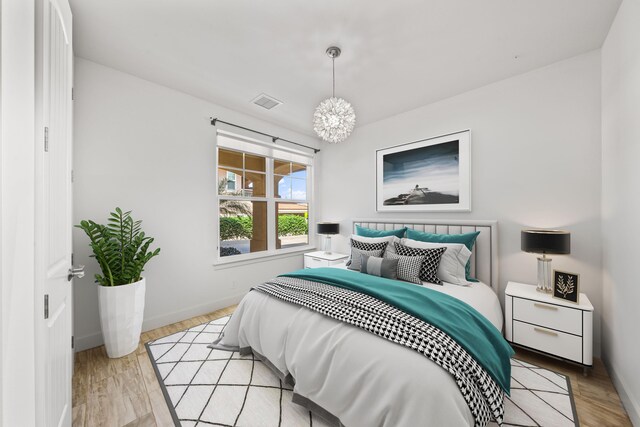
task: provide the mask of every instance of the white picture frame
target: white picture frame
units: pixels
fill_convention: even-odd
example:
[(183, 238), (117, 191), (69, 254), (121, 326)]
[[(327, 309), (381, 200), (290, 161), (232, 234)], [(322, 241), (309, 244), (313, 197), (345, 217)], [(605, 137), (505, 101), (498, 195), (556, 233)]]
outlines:
[(377, 150), (376, 155), (376, 210), (380, 212), (450, 212), (471, 211), (471, 178), (470, 129)]

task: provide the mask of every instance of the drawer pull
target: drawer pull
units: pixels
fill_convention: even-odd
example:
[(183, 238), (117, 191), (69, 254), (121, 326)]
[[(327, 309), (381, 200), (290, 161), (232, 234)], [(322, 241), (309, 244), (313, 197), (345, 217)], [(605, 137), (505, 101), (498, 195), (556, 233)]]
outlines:
[(323, 261), (321, 259), (317, 258), (311, 257), (312, 260), (317, 261)]
[(550, 310), (558, 310), (558, 307), (551, 305), (544, 304), (538, 303), (534, 303), (534, 306), (540, 308), (542, 308)]
[(536, 327), (534, 327), (534, 329), (537, 333), (538, 332), (553, 336), (557, 336), (559, 335), (555, 332), (549, 330)]

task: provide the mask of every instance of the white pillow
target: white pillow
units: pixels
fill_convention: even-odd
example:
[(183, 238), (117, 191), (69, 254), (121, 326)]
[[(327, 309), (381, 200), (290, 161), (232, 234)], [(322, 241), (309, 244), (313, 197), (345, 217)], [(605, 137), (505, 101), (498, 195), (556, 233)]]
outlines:
[(385, 253), (390, 253), (397, 254), (395, 247), (395, 242), (400, 243), (401, 239), (395, 236), (375, 237), (366, 237), (353, 234), (351, 237), (354, 240), (366, 243), (378, 243), (387, 242), (388, 244), (386, 248)]
[(471, 284), (466, 279), (465, 267), (471, 255), (471, 251), (463, 244), (447, 243), (434, 243), (418, 241), (404, 238), (401, 243), (409, 247), (431, 249), (431, 248), (446, 247), (446, 250), (441, 259), (437, 272), (437, 277), (442, 281), (458, 285), (467, 286)]

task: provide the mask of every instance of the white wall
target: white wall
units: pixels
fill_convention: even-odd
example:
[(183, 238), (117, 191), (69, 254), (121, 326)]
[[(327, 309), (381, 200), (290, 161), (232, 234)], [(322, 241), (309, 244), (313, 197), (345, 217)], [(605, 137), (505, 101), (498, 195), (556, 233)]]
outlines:
[(34, 61), (35, 43), (35, 10), (33, 1), (15, 0), (1, 0), (0, 92), (1, 96), (0, 117), (1, 130), (0, 135), (0, 316), (1, 332), (0, 377), (1, 385), (0, 398), (1, 426), (35, 426), (35, 300), (34, 255), (35, 149), (34, 140), (35, 118), (35, 65)]
[(603, 357), (627, 411), (636, 426), (640, 426), (640, 350), (638, 327), (640, 323), (637, 244), (639, 239), (638, 224), (638, 213), (640, 209), (640, 169), (638, 165), (640, 153), (640, 4), (637, 0), (624, 0), (602, 49), (602, 225), (603, 253), (603, 318), (602, 325)]
[[(216, 175), (213, 161), (215, 133), (207, 118), (212, 116), (313, 146), (316, 140), (184, 94), (77, 57), (75, 72), (74, 179), (74, 220), (91, 219), (105, 222), (109, 212), (117, 206), (133, 211), (134, 217), (143, 220), (143, 228), (162, 249), (160, 256), (152, 260), (145, 271), (147, 290), (144, 329), (150, 329), (237, 303), (251, 286), (281, 273), (302, 267), (302, 256), (298, 255), (235, 267), (213, 267), (216, 244), (213, 203), (216, 192)], [(74, 231), (75, 264), (87, 264), (87, 277), (75, 282), (75, 334), (78, 351), (102, 343), (98, 315), (97, 292), (92, 279), (98, 268), (95, 260), (89, 257), (88, 240), (81, 230)]]
[[(371, 124), (359, 127), (346, 142), (332, 146), (327, 145), (320, 154), (323, 166), (320, 175), (320, 208), (318, 220), (342, 220), (343, 238), (334, 240), (336, 249), (345, 250), (352, 217), (459, 219), (495, 219), (499, 221), (500, 282), (503, 291), (508, 280), (536, 283), (536, 257), (520, 251), (520, 230), (524, 227), (559, 227), (572, 232), (572, 255), (554, 257), (553, 267), (580, 273), (581, 288), (595, 305), (595, 355), (600, 354), (599, 321), (601, 310), (600, 192), (600, 59), (596, 51), (490, 85)], [(375, 150), (381, 148), (465, 129), (471, 129), (472, 173), (472, 213), (451, 213), (375, 214)], [(423, 84), (439, 84), (426, 80)]]

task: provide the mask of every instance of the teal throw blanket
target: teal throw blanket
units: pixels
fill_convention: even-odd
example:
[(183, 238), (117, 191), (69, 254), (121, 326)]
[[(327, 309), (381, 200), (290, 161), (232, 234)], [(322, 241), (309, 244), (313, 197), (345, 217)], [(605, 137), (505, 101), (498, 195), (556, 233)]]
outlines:
[(451, 296), (428, 288), (405, 282), (365, 274), (349, 270), (333, 268), (316, 268), (299, 270), (281, 275), (282, 276), (314, 281), (366, 294), (385, 302), (438, 328), (450, 336), (474, 358), (500, 386), (509, 395), (511, 370), (510, 359), (514, 352), (502, 335), (487, 319), (471, 306)]

